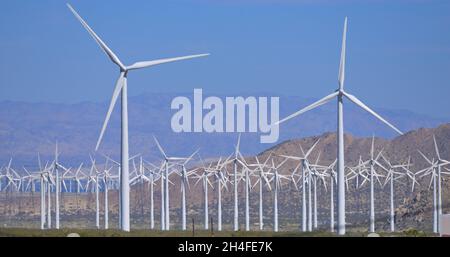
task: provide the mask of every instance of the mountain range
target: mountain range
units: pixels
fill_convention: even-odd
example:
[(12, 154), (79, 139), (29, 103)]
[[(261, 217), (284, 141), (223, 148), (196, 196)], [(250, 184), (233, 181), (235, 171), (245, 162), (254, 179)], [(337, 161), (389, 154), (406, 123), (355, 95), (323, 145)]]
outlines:
[[(61, 160), (69, 165), (75, 165), (81, 162), (88, 162), (90, 154), (95, 154), (94, 149), (108, 106), (108, 102), (83, 102), (71, 104), (55, 103), (33, 103), (9, 101), (2, 101), (0, 105), (0, 163), (5, 164), (12, 156), (14, 165), (36, 165), (38, 152), (45, 159), (51, 159), (57, 141), (61, 154)], [(185, 96), (192, 99), (192, 94), (180, 93), (146, 93), (129, 98), (130, 156), (139, 153), (149, 160), (161, 157), (152, 138), (152, 134), (157, 137), (169, 155), (186, 156), (199, 148), (202, 156), (206, 158), (228, 155), (232, 152), (237, 138), (237, 133), (176, 133), (171, 130), (170, 123), (171, 117), (176, 111), (170, 108), (172, 99), (177, 96)], [(241, 148), (244, 155), (253, 155), (289, 139), (317, 135), (336, 130), (336, 109), (334, 103), (330, 103), (281, 125), (279, 142), (271, 144), (260, 144), (260, 133), (243, 133)], [(362, 110), (352, 104), (345, 104), (345, 133), (355, 136), (375, 136), (388, 139), (397, 135), (389, 128)], [(374, 109), (404, 132), (420, 128), (430, 128), (449, 121), (444, 118), (431, 117), (404, 110), (396, 110), (374, 107)], [(99, 152), (107, 154), (118, 160), (120, 147), (120, 108), (116, 108), (112, 116)], [(280, 95), (280, 119), (309, 104), (316, 99)], [(269, 96), (269, 94), (261, 94), (260, 96)], [(217, 96), (223, 99), (226, 96)]]

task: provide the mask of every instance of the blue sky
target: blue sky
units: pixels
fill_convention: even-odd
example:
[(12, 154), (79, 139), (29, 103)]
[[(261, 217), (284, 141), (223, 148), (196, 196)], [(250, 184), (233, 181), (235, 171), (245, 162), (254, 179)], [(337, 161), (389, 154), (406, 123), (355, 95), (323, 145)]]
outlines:
[[(145, 92), (191, 92), (194, 87), (203, 87), (205, 95), (217, 93), (231, 95), (262, 92), (320, 98), (336, 88), (341, 37), (344, 17), (349, 16), (346, 88), (371, 106), (409, 110), (438, 117), (450, 117), (450, 1), (365, 0), (357, 1), (268, 0), (218, 1), (197, 0), (167, 1), (69, 1), (79, 13), (126, 64), (143, 60), (207, 52), (211, 53), (210, 57), (159, 66), (151, 69), (132, 72), (129, 76), (129, 95), (135, 95)], [(102, 52), (66, 7), (64, 1), (3, 1), (0, 11), (0, 100), (51, 102), (107, 101), (111, 95), (118, 71)]]

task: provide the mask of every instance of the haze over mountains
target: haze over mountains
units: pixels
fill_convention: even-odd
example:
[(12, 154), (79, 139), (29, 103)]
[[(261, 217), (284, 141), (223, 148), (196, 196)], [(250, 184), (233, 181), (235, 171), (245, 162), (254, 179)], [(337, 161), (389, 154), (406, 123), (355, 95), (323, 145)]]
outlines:
[[(0, 103), (0, 163), (4, 164), (13, 155), (15, 165), (36, 165), (38, 152), (45, 158), (50, 158), (54, 151), (54, 143), (58, 141), (61, 154), (61, 160), (69, 165), (74, 165), (83, 161), (88, 161), (89, 154), (93, 152), (107, 108), (108, 103), (83, 102), (74, 104), (32, 103), (5, 101)], [(192, 94), (148, 93), (129, 98), (130, 156), (140, 152), (147, 160), (160, 157), (151, 135), (157, 136), (169, 155), (186, 156), (198, 148), (203, 157), (225, 156), (232, 152), (238, 133), (173, 133), (170, 126), (171, 117), (176, 111), (170, 109), (170, 103), (174, 97), (182, 95), (192, 99)], [(242, 151), (244, 155), (254, 155), (288, 139), (322, 134), (336, 129), (336, 120), (335, 101), (283, 124), (280, 128), (280, 140), (273, 144), (259, 144), (260, 133), (243, 133), (242, 138)], [(392, 130), (379, 122), (362, 110), (350, 103), (345, 105), (345, 132), (355, 136), (369, 136), (373, 135), (387, 139), (397, 136)], [(431, 117), (404, 110), (393, 110), (370, 106), (404, 132), (424, 127), (428, 128), (435, 127), (449, 120), (442, 118)], [(118, 158), (119, 154), (120, 124), (119, 108), (116, 108), (112, 116), (99, 152)], [(314, 99), (291, 96), (280, 96), (280, 119), (311, 103)], [(255, 95), (264, 96), (269, 94)]]
[[(411, 155), (411, 170), (415, 172), (427, 166), (425, 159), (418, 154), (418, 148), (431, 159), (436, 157), (432, 136), (436, 137), (441, 157), (450, 161), (450, 122), (436, 128), (422, 129), (412, 131), (391, 140), (375, 137), (375, 155), (382, 149), (385, 156), (394, 164), (402, 163)], [(412, 228), (431, 232), (432, 224), (432, 189), (429, 188), (430, 176), (422, 177), (416, 176), (420, 185), (416, 184), (413, 192), (410, 179), (397, 179), (395, 186), (395, 206), (396, 228), (400, 230)], [(320, 164), (329, 165), (336, 156), (336, 133), (325, 133), (321, 135), (285, 141), (259, 154), (259, 160), (264, 161), (271, 151), (275, 156), (284, 154), (299, 155), (300, 144), (305, 150), (310, 148), (316, 141), (320, 140), (308, 159), (314, 163), (320, 152)], [(39, 227), (39, 194), (23, 193), (18, 197), (6, 194), (0, 201), (0, 221), (5, 224), (32, 227)], [(61, 195), (62, 225), (70, 227), (85, 227), (94, 228), (95, 212), (95, 195), (91, 192), (78, 194), (65, 194)], [(359, 189), (355, 189), (355, 180), (351, 180), (346, 195), (348, 229), (364, 230), (368, 229), (369, 209), (369, 182)], [(301, 192), (294, 187), (291, 180), (283, 180), (278, 199), (280, 223), (280, 230), (298, 230), (301, 212)], [(131, 187), (131, 216), (133, 228), (149, 228), (150, 194), (148, 185), (140, 183)], [(375, 186), (376, 230), (389, 230), (389, 186), (384, 186), (386, 172), (375, 166), (377, 172), (381, 175), (380, 182), (376, 181)], [(198, 178), (192, 177), (189, 180), (191, 186), (187, 193), (188, 213), (188, 221), (194, 219), (197, 226), (202, 227), (203, 213), (203, 193), (201, 184), (196, 184)], [(368, 137), (363, 138), (346, 135), (345, 140), (346, 165), (354, 165), (360, 154), (365, 161), (368, 157), (372, 138)], [(323, 180), (318, 180), (318, 218), (320, 230), (328, 230), (330, 200), (329, 193), (323, 186)], [(171, 220), (175, 229), (180, 227), (180, 176), (173, 174), (170, 195)], [(233, 218), (233, 190), (222, 190), (223, 218), (225, 228), (230, 230)], [(255, 183), (256, 177), (250, 176), (251, 185), (257, 187), (250, 191), (250, 213), (252, 229), (256, 229), (259, 206), (258, 187)], [(271, 229), (273, 213), (273, 192), (269, 191), (268, 187), (264, 187), (263, 197), (265, 225), (267, 229)], [(110, 225), (114, 228), (118, 222), (118, 190), (109, 189)], [(450, 177), (444, 174), (442, 182), (443, 213), (450, 213)], [(209, 208), (211, 217), (215, 220), (217, 216), (217, 187), (210, 188)], [(161, 198), (159, 187), (156, 185), (154, 194), (155, 212), (155, 221), (159, 228)], [(239, 185), (239, 216), (241, 227), (244, 221), (244, 185), (241, 181)], [(278, 171), (288, 176), (299, 162), (287, 161)], [(247, 156), (245, 161), (253, 163), (255, 160), (253, 156)], [(281, 161), (280, 157), (275, 157), (275, 162)], [(231, 165), (226, 169), (231, 172)], [(326, 178), (327, 185), (329, 189), (329, 182)], [(380, 163), (385, 164), (380, 158)]]

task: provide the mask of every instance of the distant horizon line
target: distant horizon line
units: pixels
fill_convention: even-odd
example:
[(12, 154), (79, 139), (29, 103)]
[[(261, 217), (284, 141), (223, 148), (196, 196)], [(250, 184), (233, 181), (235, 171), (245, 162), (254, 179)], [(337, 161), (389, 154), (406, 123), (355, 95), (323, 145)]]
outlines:
[[(316, 100), (320, 97), (305, 96), (295, 95), (289, 95), (278, 93), (272, 92), (265, 90), (266, 91), (254, 92), (249, 91), (245, 92), (239, 92), (227, 94), (223, 92), (205, 91), (204, 95), (207, 96), (212, 96), (212, 95), (221, 97), (234, 96), (240, 96), (244, 97), (249, 96), (278, 96), (284, 98), (299, 98), (307, 100)], [(64, 101), (58, 101), (50, 100), (46, 101), (40, 100), (12, 100), (0, 99), (0, 104), (9, 103), (32, 104), (40, 104), (61, 105), (70, 106), (89, 103), (94, 104), (104, 104), (110, 100), (107, 98), (104, 100), (80, 100), (72, 102)], [(450, 116), (439, 116), (427, 114), (422, 112), (418, 112), (410, 109), (405, 108), (385, 107), (375, 106), (375, 108), (384, 111), (401, 111), (413, 113), (419, 115), (424, 116), (435, 119), (444, 120), (448, 120), (450, 123)], [(187, 96), (194, 94), (192, 90), (191, 92), (185, 91), (172, 92), (168, 91), (158, 92), (152, 91), (146, 91), (136, 94), (130, 94), (129, 96), (131, 99), (147, 95), (165, 95), (170, 96), (174, 95)]]

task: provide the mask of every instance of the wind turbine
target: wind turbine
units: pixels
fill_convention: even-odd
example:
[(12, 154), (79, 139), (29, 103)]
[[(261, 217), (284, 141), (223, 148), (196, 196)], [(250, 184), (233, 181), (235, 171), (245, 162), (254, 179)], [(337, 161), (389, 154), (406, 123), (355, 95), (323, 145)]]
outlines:
[(450, 164), (448, 161), (441, 159), (435, 138), (433, 135), (435, 149), (438, 158), (436, 161), (433, 157), (432, 161), (428, 158), (419, 150), (418, 151), (422, 156), (430, 165), (429, 167), (415, 173), (417, 175), (421, 173), (425, 173), (421, 177), (428, 176), (426, 175), (431, 175), (430, 185), (433, 184), (433, 231), (434, 233), (438, 233), (440, 228), (439, 213), (439, 206), (442, 205), (438, 202), (440, 201), (442, 192), (440, 188), (441, 172), (442, 174), (441, 167)]
[(441, 187), (442, 182), (441, 177), (442, 173), (441, 168), (449, 164), (450, 164), (450, 162), (441, 158), (437, 144), (436, 139), (434, 134), (433, 137), (434, 145), (437, 157), (437, 166), (438, 186), (438, 204), (437, 208), (438, 216), (438, 230), (440, 230), (441, 224), (441, 220), (440, 220), (442, 213), (442, 185)]
[(108, 168), (108, 158), (107, 160), (104, 167), (103, 174), (104, 194), (104, 230), (109, 229), (109, 203), (108, 199), (109, 189), (109, 185), (110, 181), (116, 178), (118, 178), (119, 177), (112, 174), (111, 175), (111, 171), (113, 167)]
[[(216, 187), (213, 187), (214, 190), (217, 190), (217, 216), (218, 220), (217, 224), (218, 231), (222, 231), (222, 188), (225, 187), (227, 191), (228, 190), (227, 183), (227, 176), (224, 174), (223, 169), (226, 169), (226, 165), (228, 165), (230, 161), (231, 155), (227, 159), (222, 162), (222, 158), (219, 158), (219, 159), (214, 167), (211, 162), (209, 166), (209, 167), (206, 168), (204, 164), (202, 159), (200, 158), (203, 164), (204, 173), (205, 172), (213, 176), (214, 176), (215, 180)], [(205, 219), (207, 222), (207, 212), (205, 212)], [(200, 176), (197, 175), (197, 176), (200, 180)]]
[[(56, 221), (55, 228), (58, 229), (60, 228), (60, 209), (59, 198), (61, 191), (61, 186), (60, 169), (59, 171), (60, 167), (63, 171), (68, 172), (69, 170), (59, 163), (58, 143), (56, 141), (55, 148), (55, 159), (53, 165), (53, 172), (56, 176), (55, 180), (55, 217)], [(63, 184), (65, 188), (65, 183), (63, 179)]]
[(169, 198), (169, 177), (170, 173), (169, 171), (171, 163), (172, 162), (176, 162), (185, 161), (189, 159), (187, 158), (175, 157), (168, 157), (159, 142), (156, 138), (157, 137), (153, 136), (155, 142), (160, 152), (164, 158), (164, 162), (165, 172), (164, 176), (162, 176), (162, 180), (161, 183), (163, 183), (162, 189), (164, 193), (164, 197), (162, 197), (162, 198), (164, 205), (164, 223), (165, 225), (164, 230), (170, 230), (170, 225)]
[(370, 159), (364, 163), (363, 162), (363, 166), (369, 164), (369, 168), (370, 188), (370, 226), (369, 230), (371, 233), (375, 232), (375, 210), (374, 199), (375, 195), (374, 190), (374, 179), (375, 175), (376, 177), (380, 184), (381, 184), (378, 177), (382, 175), (377, 174), (375, 170), (375, 166), (377, 166), (388, 172), (388, 170), (382, 165), (378, 162), (378, 160), (382, 153), (382, 151), (380, 151), (376, 157), (375, 159), (374, 156), (374, 137), (373, 135), (372, 139), (370, 155)]
[(287, 161), (287, 159), (283, 160), (280, 164), (276, 165), (275, 164), (273, 159), (271, 159), (272, 164), (271, 168), (273, 177), (270, 179), (274, 181), (273, 189), (274, 187), (274, 198), (273, 202), (274, 206), (273, 212), (274, 216), (273, 228), (274, 232), (278, 232), (279, 227), (278, 224), (278, 191), (281, 187), (281, 179), (289, 179), (284, 175), (282, 175), (278, 173), (278, 169)]
[(3, 177), (8, 181), (6, 185), (3, 189), (6, 191), (8, 188), (12, 188), (13, 186), (17, 191), (18, 189), (19, 191), (21, 178), (18, 174), (11, 166), (12, 164), (12, 158), (10, 158), (10, 160), (8, 164), (5, 168), (5, 174), (1, 175), (0, 174), (0, 178)]
[[(93, 184), (93, 188), (95, 192), (96, 212), (96, 218), (95, 225), (98, 230), (100, 227), (99, 214), (100, 216), (99, 205), (99, 172), (97, 169), (95, 161), (91, 156), (91, 168), (87, 179), (86, 190), (88, 190), (90, 184)], [(92, 186), (91, 189), (92, 191)]]
[(164, 159), (164, 161), (159, 172), (160, 172), (160, 209), (161, 207), (160, 220), (161, 230), (166, 230), (166, 226), (165, 203), (165, 184), (164, 186), (165, 176), (164, 171), (163, 171), (166, 165), (166, 161)]
[[(50, 229), (51, 227), (51, 185), (54, 185), (55, 183), (53, 176), (51, 172), (53, 170), (51, 170), (53, 165), (49, 165), (51, 166), (47, 169), (47, 165), (49, 164), (46, 164), (43, 172), (45, 180), (43, 181), (44, 183), (44, 191), (45, 189), (47, 191), (46, 195), (44, 192), (44, 198), (47, 197), (47, 228)], [(44, 200), (44, 205), (45, 203), (45, 198)]]
[(208, 223), (209, 219), (208, 217), (209, 213), (208, 206), (209, 206), (208, 199), (208, 185), (212, 187), (210, 188), (214, 188), (214, 187), (211, 182), (210, 183), (209, 177), (213, 175), (214, 173), (207, 171), (212, 167), (207, 167), (209, 168), (204, 168), (202, 173), (201, 174), (196, 176), (198, 179), (195, 184), (196, 185), (201, 181), (202, 181), (202, 185), (204, 200), (204, 229), (207, 230), (209, 229)]
[(155, 170), (150, 170), (150, 176), (149, 174), (150, 183), (149, 181), (150, 193), (150, 229), (154, 229), (154, 188), (155, 182), (158, 179), (162, 178), (161, 175), (156, 173)]
[(404, 134), (394, 126), (392, 125), (353, 95), (345, 91), (344, 90), (345, 66), (346, 46), (347, 16), (344, 22), (343, 40), (342, 41), (341, 57), (339, 69), (338, 82), (339, 88), (331, 94), (296, 112), (281, 120), (274, 123), (275, 126), (291, 119), (308, 111), (316, 108), (328, 102), (337, 97), (338, 106), (337, 132), (338, 172), (338, 235), (344, 235), (346, 231), (345, 226), (345, 187), (344, 142), (344, 132), (343, 109), (343, 98), (345, 97), (355, 104), (368, 112), (400, 134)]
[(217, 189), (217, 205), (218, 225), (218, 231), (222, 231), (222, 187), (225, 187), (226, 190), (228, 190), (227, 184), (228, 180), (226, 175), (225, 175), (223, 171), (224, 167), (226, 170), (226, 165), (228, 164), (228, 160), (224, 161), (220, 166), (220, 159), (219, 161), (214, 172), (214, 175), (216, 179)]
[(74, 9), (67, 3), (68, 7), (105, 53), (110, 58), (112, 62), (118, 66), (120, 70), (120, 74), (115, 86), (107, 114), (99, 137), (95, 149), (98, 150), (100, 144), (107, 125), (112, 112), (119, 95), (121, 93), (121, 159), (120, 200), (120, 228), (125, 231), (130, 231), (129, 210), (130, 205), (129, 200), (129, 170), (128, 133), (128, 113), (127, 80), (128, 72), (134, 70), (145, 68), (165, 63), (166, 63), (200, 57), (209, 55), (205, 54), (194, 55), (172, 58), (161, 59), (157, 60), (137, 62), (129, 66), (125, 66), (116, 55), (88, 25)]
[(238, 163), (239, 163), (244, 166), (244, 165), (240, 159), (239, 160), (240, 154), (240, 150), (239, 152), (241, 134), (239, 134), (236, 146), (235, 145), (234, 159), (232, 159), (233, 163), (233, 183), (234, 195), (233, 193), (234, 201), (234, 221), (233, 223), (234, 227), (234, 231), (238, 231), (239, 227), (239, 223), (238, 216), (239, 215), (238, 210), (238, 175), (237, 171)]
[(318, 229), (318, 214), (317, 207), (318, 209), (317, 196), (317, 181), (319, 178), (323, 180), (323, 184), (326, 190), (326, 185), (324, 179), (324, 174), (320, 173), (318, 169), (324, 169), (329, 168), (319, 165), (318, 165), (320, 157), (320, 152), (319, 152), (314, 165), (310, 169), (312, 177), (313, 186), (314, 210), (313, 220), (314, 224), (313, 225), (314, 229)]
[(136, 185), (138, 184), (140, 191), (136, 196), (139, 197), (138, 205), (141, 207), (141, 211), (142, 217), (144, 214), (144, 205), (143, 200), (144, 190), (144, 186), (145, 182), (150, 182), (150, 181), (146, 174), (146, 170), (142, 156), (140, 156), (139, 165), (137, 168), (135, 160), (133, 160), (133, 171), (131, 174), (130, 182), (130, 186)]
[[(162, 162), (160, 167), (157, 166), (151, 163), (149, 163), (153, 168), (149, 170), (150, 173), (148, 177), (150, 181), (149, 180), (150, 202), (150, 229), (154, 229), (154, 187), (155, 183), (158, 179), (162, 179), (162, 173), (161, 175), (162, 170), (164, 167), (164, 162)], [(162, 223), (161, 225), (162, 229), (163, 229)], [(163, 194), (162, 191), (161, 194)], [(163, 215), (160, 216), (163, 217)]]
[(41, 222), (40, 226), (41, 230), (45, 230), (46, 216), (46, 202), (45, 204), (46, 196), (46, 187), (48, 183), (48, 176), (47, 163), (43, 169), (42, 167), (39, 153), (38, 155), (38, 164), (39, 168), (40, 184), (40, 195), (41, 201), (40, 206)]
[(330, 230), (331, 232), (335, 232), (334, 209), (334, 185), (336, 182), (336, 173), (334, 169), (335, 165), (336, 165), (337, 159), (327, 168), (329, 170), (330, 174)]
[[(302, 181), (302, 232), (308, 231), (312, 231), (312, 217), (311, 194), (311, 168), (312, 166), (307, 159), (308, 157), (316, 146), (319, 143), (320, 139), (318, 139), (305, 154), (305, 153), (300, 143), (299, 144), (300, 149), (303, 157), (296, 156), (280, 155), (282, 157), (293, 160), (300, 161), (302, 168), (302, 172), (300, 178)], [(308, 186), (308, 227), (307, 226), (307, 218), (306, 193), (306, 183)]]
[(180, 182), (182, 197), (181, 201), (182, 211), (182, 230), (186, 230), (186, 189), (189, 188), (189, 176), (190, 176), (194, 173), (196, 169), (192, 170), (188, 172), (186, 169), (186, 164), (192, 159), (195, 154), (197, 154), (198, 150), (197, 150), (186, 159), (183, 163), (179, 164), (181, 166), (181, 170), (179, 174), (181, 178), (181, 184)]
[(256, 176), (258, 177), (253, 186), (253, 187), (257, 185), (259, 182), (259, 227), (262, 232), (264, 224), (263, 219), (263, 188), (264, 184), (271, 190), (269, 179), (268, 180), (267, 176), (269, 173), (264, 171), (264, 168), (271, 168), (267, 164), (270, 158), (272, 153), (270, 153), (263, 164), (260, 163), (258, 158), (259, 157), (255, 156), (256, 162), (257, 162), (256, 167), (259, 171), (257, 175)]
[(250, 230), (249, 203), (250, 199), (249, 198), (250, 193), (249, 191), (251, 188), (251, 184), (248, 165), (243, 157), (239, 151), (239, 156), (241, 157), (242, 161), (241, 160), (242, 168), (241, 179), (244, 179), (245, 183), (245, 231), (249, 231)]
[[(384, 162), (388, 164), (388, 174), (385, 181), (384, 185), (386, 185), (388, 181), (389, 183), (390, 181), (390, 226), (391, 232), (395, 232), (395, 216), (394, 201), (395, 195), (394, 197), (395, 191), (394, 182), (406, 176), (407, 172), (411, 172), (408, 170), (410, 166), (410, 158), (408, 158), (408, 160), (407, 164), (403, 164), (393, 165), (382, 153), (381, 156), (384, 161)], [(395, 170), (400, 168), (402, 168), (405, 172), (406, 173), (402, 173)], [(415, 183), (414, 180), (413, 183)]]

